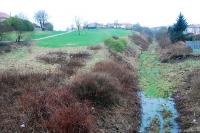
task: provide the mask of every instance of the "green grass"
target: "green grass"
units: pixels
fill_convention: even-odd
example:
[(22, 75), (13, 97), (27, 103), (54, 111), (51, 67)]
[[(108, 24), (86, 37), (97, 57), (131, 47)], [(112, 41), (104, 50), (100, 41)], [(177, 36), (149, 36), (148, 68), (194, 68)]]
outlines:
[(151, 97), (169, 97), (177, 88), (180, 84), (184, 77), (187, 71), (200, 67), (200, 61), (190, 59), (179, 63), (169, 64), (171, 63), (161, 63), (159, 60), (157, 52), (155, 50), (156, 44), (153, 44), (149, 47), (151, 48), (147, 51), (143, 51), (139, 59), (140, 66), (139, 73), (140, 77), (139, 82), (140, 80), (140, 86), (144, 91), (145, 95)]
[(51, 38), (45, 39), (38, 41), (36, 41), (36, 44), (40, 45), (38, 46), (54, 48), (59, 47), (76, 46), (83, 46), (94, 45), (100, 43), (109, 38), (112, 36), (125, 36), (132, 33), (130, 32), (132, 31), (120, 29), (92, 29), (90, 30), (82, 30), (81, 33), (80, 37), (76, 31), (75, 31), (68, 34), (63, 35)]
[[(22, 37), (23, 35), (23, 40), (37, 39), (49, 36), (58, 34), (66, 32), (64, 31), (34, 31), (32, 32), (23, 32)], [(3, 39), (7, 41), (15, 41), (17, 37), (16, 32), (9, 32), (7, 33), (6, 33)]]
[(33, 39), (37, 39), (49, 36), (63, 33), (66, 31), (36, 31), (38, 32), (34, 32), (32, 38)]

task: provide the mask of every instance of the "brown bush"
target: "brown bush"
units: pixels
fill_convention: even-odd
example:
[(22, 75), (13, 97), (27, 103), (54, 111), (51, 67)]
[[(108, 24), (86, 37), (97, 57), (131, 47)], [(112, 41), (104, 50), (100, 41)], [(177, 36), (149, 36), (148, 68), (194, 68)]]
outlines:
[(70, 54), (62, 52), (63, 51), (60, 51), (56, 52), (51, 52), (46, 55), (38, 57), (38, 59), (50, 64), (63, 64), (67, 62), (69, 62), (73, 60), (77, 60), (82, 61), (80, 60), (84, 61), (82, 60), (87, 59), (91, 56), (88, 52), (86, 52), (70, 53)]
[(161, 62), (169, 62), (171, 60), (179, 60), (183, 58), (187, 58), (186, 57), (191, 55), (192, 51), (192, 49), (187, 47), (186, 46), (184, 42), (178, 42), (174, 44), (172, 44), (166, 48), (165, 49), (161, 49), (160, 52), (160, 56), (161, 54), (160, 58)]
[(147, 50), (150, 44), (150, 42), (149, 42), (147, 37), (145, 35), (139, 34), (134, 34), (130, 36), (129, 35), (130, 40), (134, 42), (136, 45), (140, 46), (143, 50)]
[(69, 76), (72, 76), (77, 70), (79, 68), (84, 66), (85, 59), (87, 59), (91, 56), (90, 54), (86, 52), (72, 53), (70, 54), (66, 53), (59, 51), (61, 52), (52, 52), (47, 54), (47, 55), (39, 57), (38, 59), (50, 64), (60, 64), (60, 70), (65, 74)]
[(60, 69), (63, 73), (69, 76), (71, 76), (77, 72), (75, 71), (79, 70), (77, 69), (84, 66), (85, 64), (83, 63), (85, 62), (77, 59), (72, 59), (68, 61), (62, 64), (61, 63)]
[(69, 55), (71, 59), (80, 59), (81, 60), (90, 58), (91, 55), (87, 52), (80, 52), (78, 53), (72, 53)]
[(98, 45), (94, 46), (89, 46), (88, 49), (93, 50), (98, 50), (102, 49), (102, 46)]
[(22, 132), (24, 128), (20, 128), (20, 124), (22, 124), (24, 120), (22, 120), (22, 113), (20, 110), (21, 106), (18, 101), (21, 96), (28, 91), (33, 91), (37, 93), (37, 95), (41, 95), (44, 91), (52, 89), (61, 87), (63, 86), (62, 81), (64, 79), (64, 75), (60, 74), (50, 74), (52, 73), (44, 74), (37, 74), (32, 73), (28, 74), (19, 74), (14, 70), (12, 71), (7, 72), (3, 73), (0, 73), (0, 121), (0, 132), (6, 132), (11, 133), (16, 131), (18, 132)]
[(91, 115), (91, 111), (89, 106), (85, 103), (79, 103), (68, 88), (64, 88), (66, 89), (49, 90), (40, 95), (33, 93), (24, 94), (21, 99), (21, 102), (23, 106), (23, 110), (26, 114), (26, 119), (27, 121), (25, 123), (29, 129), (33, 128), (37, 131), (40, 131), (45, 129), (49, 132), (64, 133), (75, 133), (80, 132), (87, 133), (91, 132), (94, 128), (95, 126), (95, 122), (93, 116)]
[(61, 64), (68, 60), (69, 60), (69, 54), (67, 53), (61, 52), (63, 51), (60, 51), (56, 52), (51, 52), (44, 56), (42, 56), (38, 57), (38, 59), (50, 64)]
[(109, 74), (114, 77), (118, 79), (120, 82), (123, 88), (130, 88), (128, 87), (136, 89), (137, 87), (137, 82), (136, 78), (137, 80), (135, 73), (134, 75), (134, 71), (131, 70), (124, 65), (111, 61), (103, 61), (96, 63), (93, 69), (93, 72), (101, 72)]
[(163, 48), (169, 47), (170, 44), (171, 46), (171, 41), (166, 32), (166, 35), (164, 35), (157, 40), (160, 47)]
[(75, 94), (82, 100), (88, 100), (92, 101), (95, 105), (103, 107), (109, 107), (118, 103), (119, 99), (120, 84), (119, 83), (117, 79), (105, 73), (89, 73), (84, 75), (76, 77), (73, 83), (72, 87)]

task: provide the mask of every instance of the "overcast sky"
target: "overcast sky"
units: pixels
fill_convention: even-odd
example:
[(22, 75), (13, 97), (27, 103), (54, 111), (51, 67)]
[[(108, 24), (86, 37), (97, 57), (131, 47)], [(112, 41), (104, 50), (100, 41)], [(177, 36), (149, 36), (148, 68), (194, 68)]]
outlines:
[(139, 23), (144, 26), (154, 27), (164, 25), (170, 25), (174, 23), (179, 13), (182, 12), (188, 21), (189, 24), (200, 24), (200, 7), (199, 9), (200, 4), (200, 0), (0, 0), (0, 12), (3, 12), (14, 15), (21, 13), (25, 14), (31, 21), (34, 21), (33, 17), (35, 12), (38, 10), (46, 10), (50, 17), (49, 21), (53, 23), (56, 30), (65, 30), (69, 26), (71, 26), (74, 22), (74, 17), (77, 16), (81, 18), (82, 22), (94, 22), (96, 21), (101, 23), (114, 22), (114, 20), (118, 20), (120, 22), (135, 23)]

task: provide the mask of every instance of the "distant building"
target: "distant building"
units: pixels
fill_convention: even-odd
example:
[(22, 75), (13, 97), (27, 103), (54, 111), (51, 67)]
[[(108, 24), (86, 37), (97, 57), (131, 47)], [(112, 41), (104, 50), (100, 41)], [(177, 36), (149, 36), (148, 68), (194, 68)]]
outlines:
[(194, 34), (200, 34), (200, 24), (191, 24), (193, 25), (189, 25), (187, 29), (187, 33)]
[(40, 26), (34, 23), (33, 24), (34, 30), (37, 31), (42, 31)]
[(107, 25), (106, 23), (106, 28), (115, 28), (115, 26), (116, 28), (115, 23), (108, 23)]
[(127, 23), (121, 23), (120, 25), (119, 23), (119, 28), (131, 30), (133, 28), (133, 24)]
[(0, 22), (4, 21), (5, 20), (10, 17), (9, 15), (3, 12), (0, 12)]
[(98, 23), (90, 23), (86, 25), (82, 28), (87, 29), (91, 29), (102, 28), (106, 27), (102, 24)]

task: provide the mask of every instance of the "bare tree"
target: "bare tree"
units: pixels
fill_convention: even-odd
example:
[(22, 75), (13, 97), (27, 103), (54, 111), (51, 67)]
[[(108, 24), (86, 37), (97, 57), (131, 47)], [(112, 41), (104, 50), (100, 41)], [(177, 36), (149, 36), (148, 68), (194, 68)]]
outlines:
[(115, 28), (118, 28), (119, 25), (118, 20), (115, 20), (114, 23)]
[(80, 18), (79, 17), (75, 17), (75, 22), (78, 32), (79, 36), (80, 35), (80, 31), (81, 25)]
[(21, 19), (26, 20), (28, 20), (28, 18), (25, 14), (21, 12), (22, 13), (17, 14), (16, 16)]
[(41, 29), (44, 31), (45, 30), (45, 26), (44, 28), (45, 24), (45, 22), (46, 24), (49, 17), (47, 13), (45, 12), (47, 11), (41, 10), (40, 10), (36, 12), (34, 16), (35, 21), (40, 24)]

